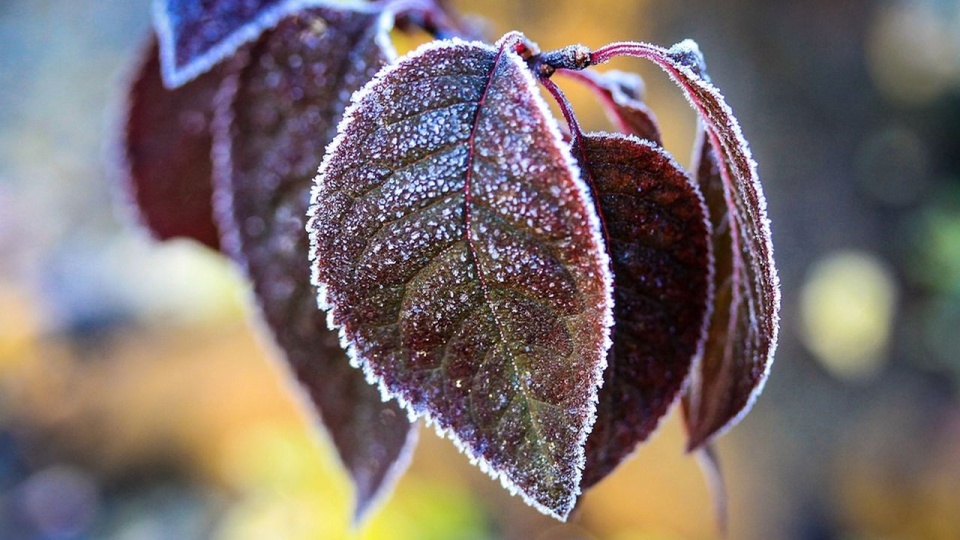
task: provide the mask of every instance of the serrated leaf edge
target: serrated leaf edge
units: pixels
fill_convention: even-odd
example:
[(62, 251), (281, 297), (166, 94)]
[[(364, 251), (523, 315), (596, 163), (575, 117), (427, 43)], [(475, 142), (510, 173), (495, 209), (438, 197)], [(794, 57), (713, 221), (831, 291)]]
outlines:
[[(603, 381), (603, 373), (606, 367), (606, 353), (612, 344), (611, 338), (613, 298), (613, 278), (599, 219), (592, 205), (586, 205), (586, 212), (600, 259), (604, 293), (609, 307), (606, 311), (603, 322), (604, 332), (602, 346), (604, 353), (593, 374), (594, 393), (588, 404), (587, 424), (579, 435), (575, 469), (578, 473), (573, 494), (562, 514), (541, 504), (529, 496), (509, 479), (503, 471), (496, 470), (481, 456), (476, 455), (451, 429), (441, 427), (428, 413), (416, 411), (403, 396), (390, 391), (384, 382), (376, 376), (369, 364), (360, 360), (343, 327), (339, 327), (340, 342), (355, 367), (362, 369), (369, 383), (377, 386), (384, 400), (395, 399), (408, 414), (411, 421), (423, 418), (427, 426), (432, 426), (437, 434), (452, 441), (457, 448), (468, 457), (471, 463), (493, 479), (499, 481), (503, 488), (540, 512), (562, 521), (566, 520), (580, 494), (580, 477), (585, 466), (585, 444), (596, 418), (599, 389)], [(306, 229), (312, 233), (324, 175), (334, 152), (343, 143), (345, 128), (352, 120), (363, 98), (370, 94), (383, 78), (395, 70), (400, 63), (438, 50), (462, 47), (478, 47), (497, 54), (507, 41), (523, 35), (515, 32), (506, 35), (494, 46), (478, 41), (468, 41), (458, 38), (428, 42), (381, 69), (363, 88), (355, 92), (338, 128), (338, 135), (328, 146), (313, 187)], [(569, 144), (564, 142), (559, 125), (539, 91), (536, 80), (521, 58), (512, 51), (505, 49), (504, 54), (511, 55), (524, 64), (522, 71), (524, 81), (557, 144), (566, 149), (564, 153), (567, 168), (584, 201), (594, 202), (588, 185), (582, 180), (580, 169), (572, 155)], [(327, 299), (327, 287), (319, 277), (317, 265), (312, 263), (312, 281), (317, 290), (318, 305), (327, 312), (328, 325), (334, 329), (334, 308)], [(311, 262), (316, 259), (316, 243), (311, 234), (311, 248), (309, 256)]]

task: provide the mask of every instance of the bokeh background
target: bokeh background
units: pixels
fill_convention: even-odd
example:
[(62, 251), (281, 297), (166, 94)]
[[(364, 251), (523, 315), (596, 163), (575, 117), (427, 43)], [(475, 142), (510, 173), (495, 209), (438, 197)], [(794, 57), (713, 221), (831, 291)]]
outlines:
[[(703, 539), (717, 536), (710, 497), (694, 459), (683, 454), (683, 434), (676, 414), (617, 472), (588, 494), (571, 524), (561, 525), (530, 510), (468, 464), (449, 443), (424, 430), (411, 469), (369, 524), (358, 530), (349, 529), (351, 490), (326, 440), (316, 438), (251, 314), (246, 286), (232, 265), (189, 241), (154, 244), (124, 221), (110, 192), (114, 169), (109, 158), (124, 74), (150, 27), (148, 0), (0, 0), (0, 539), (364, 538), (369, 539)], [(691, 36), (701, 44), (712, 76), (738, 115), (761, 168), (784, 290), (782, 337), (769, 385), (749, 417), (718, 442), (730, 498), (730, 539), (960, 539), (960, 2), (955, 0), (637, 1), (497, 1), (453, 3), (488, 18), (492, 37), (516, 27), (548, 49), (580, 41), (594, 47), (614, 40), (637, 39), (667, 45)], [(695, 118), (664, 75), (638, 62), (618, 61), (613, 67), (641, 71), (665, 132), (667, 147), (685, 163), (689, 158)], [(604, 128), (604, 118), (586, 94), (565, 84), (588, 127)]]

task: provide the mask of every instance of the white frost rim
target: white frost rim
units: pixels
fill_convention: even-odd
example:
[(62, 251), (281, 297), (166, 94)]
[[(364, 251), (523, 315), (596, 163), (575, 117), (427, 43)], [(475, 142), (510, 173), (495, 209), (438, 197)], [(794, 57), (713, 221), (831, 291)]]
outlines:
[[(530, 506), (545, 514), (565, 521), (580, 494), (580, 478), (585, 465), (585, 443), (595, 421), (599, 389), (602, 384), (607, 352), (611, 345), (611, 329), (613, 325), (613, 279), (599, 219), (593, 206), (589, 188), (582, 179), (579, 168), (562, 136), (558, 123), (541, 95), (536, 81), (522, 58), (513, 51), (504, 50), (505, 56), (518, 65), (528, 91), (557, 145), (564, 150), (565, 164), (576, 189), (584, 202), (583, 210), (588, 220), (598, 258), (607, 306), (604, 312), (601, 360), (592, 374), (592, 386), (595, 390), (587, 405), (585, 426), (578, 435), (578, 454), (574, 465), (577, 472), (576, 487), (566, 505), (566, 510), (562, 515), (536, 501), (512, 482), (503, 471), (495, 469), (481, 456), (474, 453), (457, 435), (452, 429), (443, 427), (426, 411), (417, 411), (403, 396), (391, 392), (383, 381), (375, 375), (369, 365), (359, 359), (342, 326), (339, 330), (341, 345), (351, 359), (352, 364), (362, 369), (368, 381), (378, 386), (384, 400), (395, 399), (410, 415), (411, 420), (423, 417), (427, 425), (432, 425), (439, 436), (447, 438), (477, 466), (513, 495), (518, 495)], [(328, 311), (328, 325), (332, 328), (337, 326), (334, 322), (335, 307), (329, 304), (327, 286), (320, 278), (316, 257), (316, 244), (312, 232), (315, 226), (317, 207), (323, 195), (324, 178), (333, 156), (345, 140), (345, 130), (359, 110), (361, 102), (388, 76), (396, 70), (401, 63), (421, 57), (433, 51), (475, 47), (497, 54), (506, 41), (519, 35), (511, 32), (499, 40), (496, 47), (477, 41), (467, 41), (457, 38), (426, 43), (379, 71), (372, 80), (354, 94), (338, 128), (338, 134), (328, 147), (313, 186), (306, 228), (311, 240), (312, 281), (318, 292), (318, 306)]]
[(256, 19), (231, 31), (215, 45), (180, 67), (176, 62), (176, 37), (168, 7), (172, 0), (154, 0), (152, 6), (155, 27), (160, 43), (161, 68), (165, 84), (170, 88), (179, 87), (205, 72), (235, 52), (238, 48), (260, 36), (262, 32), (275, 26), (282, 19), (301, 10), (316, 7), (373, 13), (378, 9), (376, 5), (355, 0), (285, 0), (259, 14)]

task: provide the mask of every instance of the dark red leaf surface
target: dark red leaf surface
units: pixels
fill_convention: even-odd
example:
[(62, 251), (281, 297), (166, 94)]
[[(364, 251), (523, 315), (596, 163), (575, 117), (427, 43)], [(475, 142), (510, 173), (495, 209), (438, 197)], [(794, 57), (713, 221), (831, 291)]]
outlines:
[(560, 70), (559, 73), (578, 80), (592, 90), (599, 98), (610, 118), (621, 132), (638, 136), (662, 146), (662, 135), (655, 115), (643, 101), (644, 85), (643, 80), (636, 74), (613, 70), (601, 73), (587, 70), (583, 71)]
[(337, 140), (328, 151), (314, 192), (310, 224), (315, 260), (315, 279), (356, 360), (387, 394), (398, 397), (414, 415), (425, 416), (489, 472), (540, 510), (565, 520), (579, 493), (585, 439), (593, 423), (597, 391), (605, 361), (611, 315), (609, 265), (592, 202), (555, 124), (523, 59), (513, 51), (522, 38), (511, 33), (497, 47), (457, 41), (431, 43), (381, 72), (354, 100)]
[(725, 196), (724, 184), (717, 155), (706, 133), (701, 130), (698, 137), (695, 169), (699, 185), (707, 204), (713, 228), (712, 242), (715, 255), (715, 303), (703, 355), (694, 373), (682, 402), (685, 420), (690, 437), (689, 445), (691, 449), (699, 447), (716, 433), (733, 424), (741, 411), (745, 412), (764, 381), (769, 360), (758, 356), (755, 349), (761, 344), (760, 327), (751, 322), (752, 313), (758, 309), (750, 288), (749, 260), (740, 248), (735, 251), (734, 245), (743, 245), (743, 227), (731, 227), (731, 216)]
[(121, 142), (125, 177), (121, 185), (140, 220), (156, 239), (164, 240), (179, 237), (190, 238), (219, 250), (219, 234), (212, 217), (211, 141), (210, 124), (213, 117), (213, 101), (226, 70), (219, 68), (175, 90), (167, 90), (162, 83), (156, 39), (152, 39), (144, 51), (144, 57), (131, 86)]
[(592, 134), (581, 137), (573, 153), (580, 156), (585, 178), (593, 187), (599, 212), (605, 227), (614, 277), (614, 318), (613, 339), (599, 399), (597, 420), (586, 444), (587, 461), (581, 485), (584, 490), (602, 479), (648, 437), (676, 399), (704, 336), (711, 273), (709, 235), (705, 206), (694, 182), (665, 151), (651, 142), (632, 137), (606, 134)]
[(703, 123), (706, 144), (714, 153), (699, 165), (699, 175), (714, 228), (716, 305), (702, 361), (694, 372), (684, 400), (684, 409), (691, 450), (698, 448), (735, 423), (746, 413), (763, 387), (773, 360), (779, 326), (779, 282), (772, 254), (772, 242), (765, 200), (749, 147), (731, 110), (718, 90), (705, 79), (703, 59), (696, 44), (688, 40), (667, 49), (639, 43), (615, 43), (592, 53), (592, 62), (600, 63), (617, 56), (630, 55), (648, 59), (660, 66), (683, 90)]
[(161, 42), (164, 78), (168, 86), (176, 87), (207, 71), (222, 60), (231, 56), (245, 43), (257, 39), (264, 30), (271, 28), (284, 17), (311, 6), (347, 9), (356, 9), (360, 1), (338, 0), (159, 0), (155, 3), (154, 18)]
[(313, 401), (356, 487), (358, 519), (405, 464), (413, 429), (404, 412), (394, 403), (384, 403), (377, 389), (366, 382), (361, 371), (351, 366), (334, 332), (326, 328), (324, 313), (318, 308), (311, 284), (305, 223), (311, 182), (327, 145), (333, 138), (350, 94), (370, 79), (387, 61), (387, 53), (381, 48), (379, 15), (337, 10), (309, 9), (283, 20), (252, 46), (246, 67), (226, 81), (218, 100), (216, 130), (215, 173), (218, 201), (217, 216), (224, 231), (224, 249), (243, 264), (250, 278), (263, 315), (293, 371)]
[(716, 300), (703, 357), (692, 377), (683, 403), (691, 450), (698, 448), (734, 424), (747, 413), (765, 383), (774, 356), (779, 325), (779, 282), (772, 254), (772, 243), (765, 201), (751, 154), (736, 119), (718, 91), (701, 77), (702, 63), (698, 50), (694, 50), (700, 70), (690, 68), (682, 44), (668, 51), (669, 71), (682, 86), (700, 114), (704, 127), (697, 176), (707, 203), (714, 229), (715, 277)]

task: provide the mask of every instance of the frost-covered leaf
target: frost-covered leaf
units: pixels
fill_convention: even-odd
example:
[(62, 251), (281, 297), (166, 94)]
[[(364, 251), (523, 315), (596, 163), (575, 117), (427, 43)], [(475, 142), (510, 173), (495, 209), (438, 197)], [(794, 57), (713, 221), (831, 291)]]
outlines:
[(700, 117), (708, 145), (713, 148), (713, 163), (703, 177), (706, 161), (698, 168), (714, 229), (715, 256), (717, 260), (716, 285), (716, 305), (702, 362), (693, 375), (684, 402), (690, 449), (696, 449), (735, 423), (747, 412), (764, 385), (774, 355), (779, 325), (779, 283), (773, 258), (771, 236), (765, 200), (749, 147), (731, 110), (718, 90), (706, 79), (703, 59), (695, 42), (688, 40), (667, 49), (639, 43), (616, 43), (595, 51), (590, 59), (596, 64), (617, 56), (628, 55), (649, 59), (662, 68), (683, 90)]
[(583, 83), (597, 95), (604, 107), (607, 114), (621, 132), (638, 136), (662, 146), (662, 137), (659, 125), (654, 114), (642, 100), (645, 86), (641, 76), (632, 73), (613, 70), (601, 73), (587, 70), (583, 71), (573, 71), (563, 70), (562, 73)]
[(713, 228), (712, 240), (715, 257), (715, 303), (702, 358), (692, 376), (682, 402), (691, 449), (699, 447), (717, 432), (723, 429), (747, 408), (762, 384), (769, 366), (767, 357), (759, 355), (757, 349), (762, 342), (762, 326), (751, 322), (752, 313), (759, 309), (750, 287), (749, 254), (733, 247), (750, 243), (743, 240), (744, 227), (731, 227), (732, 216), (725, 196), (724, 183), (717, 155), (706, 133), (701, 130), (698, 136), (695, 169), (698, 183), (706, 201)]
[(311, 183), (326, 146), (333, 138), (350, 94), (370, 79), (389, 59), (377, 35), (382, 32), (380, 15), (328, 9), (309, 9), (287, 18), (266, 33), (250, 48), (248, 65), (226, 81), (218, 100), (215, 152), (215, 176), (218, 199), (217, 216), (224, 231), (224, 249), (241, 262), (250, 277), (261, 311), (288, 363), (313, 402), (356, 486), (356, 510), (358, 519), (405, 464), (413, 429), (404, 412), (394, 403), (384, 403), (376, 388), (367, 384), (361, 372), (350, 365), (334, 331), (328, 330), (312, 289), (307, 255), (309, 246), (305, 225)]
[(216, 69), (178, 89), (168, 90), (162, 83), (156, 39), (151, 38), (130, 88), (121, 141), (124, 177), (120, 185), (141, 221), (156, 239), (164, 240), (176, 237), (190, 238), (219, 250), (219, 234), (212, 217), (211, 141), (210, 124), (212, 120), (214, 97), (225, 74), (225, 68)]
[(689, 435), (689, 449), (696, 449), (736, 423), (749, 409), (765, 383), (774, 354), (779, 324), (779, 282), (772, 254), (772, 243), (765, 201), (748, 145), (732, 112), (717, 89), (704, 79), (703, 59), (695, 43), (688, 41), (669, 49), (662, 64), (686, 92), (701, 117), (704, 132), (699, 153), (698, 181), (705, 196), (714, 230), (715, 276), (716, 302), (702, 359), (692, 378), (684, 399), (685, 418)]
[(581, 137), (573, 152), (580, 157), (585, 179), (592, 185), (607, 238), (614, 277), (614, 315), (613, 342), (599, 398), (597, 420), (586, 444), (587, 461), (581, 485), (584, 490), (602, 479), (650, 435), (675, 400), (702, 341), (710, 289), (709, 229), (702, 199), (694, 182), (666, 151), (651, 142), (628, 136), (592, 134)]
[(324, 161), (313, 196), (310, 225), (316, 281), (356, 360), (387, 395), (398, 397), (413, 415), (425, 416), (490, 473), (542, 511), (564, 519), (576, 500), (584, 457), (584, 442), (594, 420), (597, 389), (605, 362), (611, 313), (609, 274), (599, 223), (585, 185), (523, 59), (514, 52), (523, 37), (511, 33), (496, 47), (459, 41), (435, 42), (391, 65), (357, 95)]
[(233, 55), (243, 44), (257, 39), (262, 32), (272, 27), (284, 17), (310, 7), (321, 7), (370, 11), (371, 7), (360, 0), (154, 0), (154, 13), (155, 25), (160, 38), (164, 80), (169, 87), (176, 87), (207, 71), (222, 60)]

